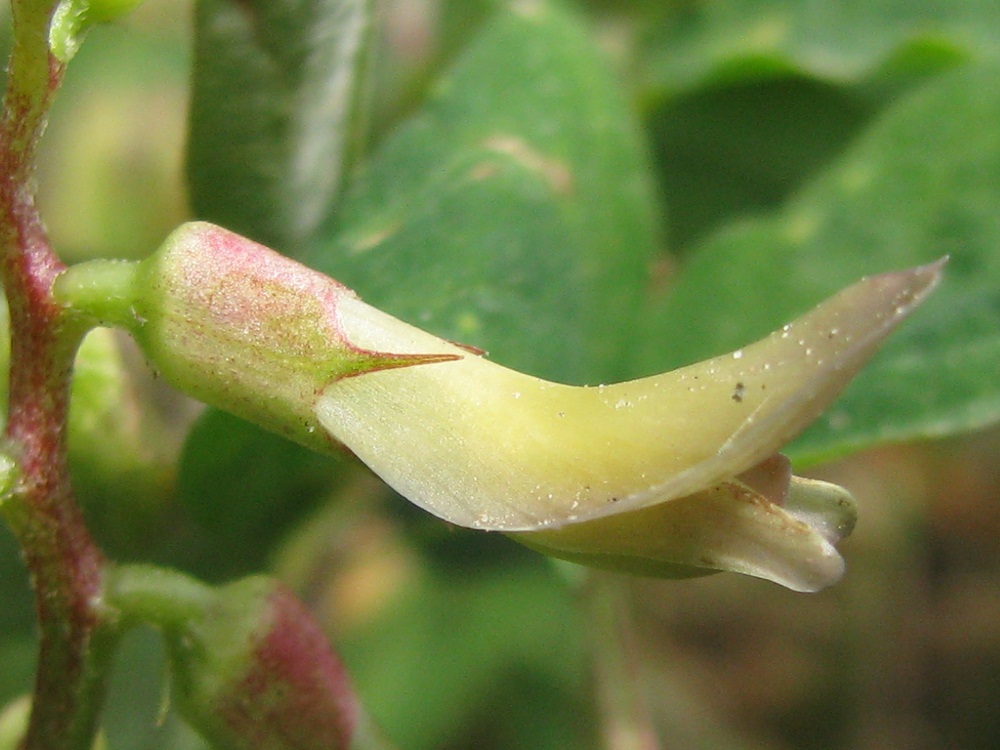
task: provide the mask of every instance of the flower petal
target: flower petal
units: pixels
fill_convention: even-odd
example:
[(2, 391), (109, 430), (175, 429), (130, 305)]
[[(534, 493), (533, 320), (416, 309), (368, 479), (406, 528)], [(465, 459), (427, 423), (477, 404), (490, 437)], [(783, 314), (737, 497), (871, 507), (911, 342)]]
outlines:
[(610, 386), (576, 387), (556, 384), (514, 372), (395, 319), (355, 299), (344, 299), (337, 308), (342, 334), (357, 348), (403, 354), (454, 354), (458, 360), (338, 378), (323, 390), (316, 407), (318, 421), (404, 497), (435, 514), (458, 525), (509, 531), (551, 528), (652, 506), (706, 490), (765, 461), (820, 414), (875, 351), (883, 339), (932, 289), (940, 275), (940, 263), (862, 280), (770, 336), (741, 350), (664, 374)]
[[(845, 564), (833, 544), (840, 538), (829, 534), (832, 525), (815, 524), (770, 501), (742, 482), (732, 480), (696, 494), (638, 510), (554, 529), (510, 534), (514, 539), (540, 552), (589, 566), (658, 577), (686, 577), (720, 571), (732, 571), (770, 580), (796, 591), (815, 591), (835, 583), (843, 574)], [(837, 486), (792, 478), (789, 497), (797, 496), (804, 485), (818, 519), (840, 518), (837, 528), (850, 528), (845, 510), (854, 506), (846, 492)]]

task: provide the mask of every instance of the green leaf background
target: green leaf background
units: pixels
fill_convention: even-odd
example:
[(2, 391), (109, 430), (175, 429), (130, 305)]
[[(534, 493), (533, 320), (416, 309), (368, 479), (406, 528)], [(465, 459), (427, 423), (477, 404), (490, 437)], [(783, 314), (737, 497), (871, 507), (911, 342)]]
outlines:
[(309, 237), (337, 192), (360, 144), (354, 137), (364, 82), (372, 10), (370, 0), (203, 0), (196, 4), (194, 77), (192, 88), (187, 170), (192, 207), (196, 215), (212, 220), (289, 253)]
[(817, 300), (862, 275), (950, 257), (944, 284), (850, 387), (845, 397), (804, 436), (793, 451), (813, 460), (888, 441), (944, 435), (990, 424), (1000, 416), (995, 377), (1000, 371), (996, 334), (1000, 331), (1000, 253), (997, 248), (1000, 228), (996, 207), (1000, 192), (1000, 135), (994, 126), (1000, 115), (1000, 93), (993, 84), (999, 69), (992, 61), (951, 72), (894, 101), (830, 167), (806, 185), (777, 212), (721, 230), (696, 247), (676, 284), (646, 317), (654, 338), (672, 344), (659, 352), (648, 346), (640, 357), (643, 370), (673, 366), (736, 346), (782, 324)]
[(545, 4), (501, 12), (436, 84), (422, 109), (395, 131), (367, 163), (306, 260), (351, 286), (372, 303), (446, 337), (486, 349), (495, 360), (549, 378), (581, 383), (619, 377), (626, 341), (621, 334), (634, 322), (649, 263), (658, 243), (658, 216), (638, 125), (607, 64), (577, 17)]

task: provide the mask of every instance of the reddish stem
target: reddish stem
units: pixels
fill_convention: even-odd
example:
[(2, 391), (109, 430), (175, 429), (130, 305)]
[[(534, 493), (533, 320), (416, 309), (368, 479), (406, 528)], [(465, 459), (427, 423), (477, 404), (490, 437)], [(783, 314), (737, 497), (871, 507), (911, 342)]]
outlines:
[(11, 347), (8, 419), (5, 434), (7, 449), (19, 465), (20, 479), (15, 495), (4, 507), (5, 515), (19, 540), (33, 584), (40, 627), (40, 645), (32, 717), (22, 747), (27, 750), (85, 749), (91, 744), (103, 681), (99, 663), (105, 656), (99, 611), (104, 560), (88, 533), (70, 487), (67, 463), (66, 432), (72, 359), (82, 334), (51, 297), (52, 282), (63, 266), (51, 248), (35, 204), (32, 181), (35, 149), (52, 99), (62, 79), (64, 65), (50, 56), (44, 36), (31, 26), (45, 13), (14, 3), (15, 39), (0, 131), (0, 273), (10, 312)]

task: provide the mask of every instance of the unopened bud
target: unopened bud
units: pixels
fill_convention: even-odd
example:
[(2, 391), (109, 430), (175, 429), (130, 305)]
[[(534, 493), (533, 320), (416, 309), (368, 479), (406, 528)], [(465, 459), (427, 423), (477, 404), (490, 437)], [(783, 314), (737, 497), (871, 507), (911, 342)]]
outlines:
[(254, 577), (221, 588), (207, 605), (202, 618), (190, 620), (180, 629), (168, 633), (172, 666), (177, 690), (177, 702), (183, 714), (216, 748), (238, 750), (337, 750), (349, 748), (357, 711), (344, 669), (316, 622), (290, 590), (268, 578)]
[(360, 727), (362, 737), (367, 729), (343, 667), (312, 615), (286, 586), (267, 576), (254, 576), (215, 588), (172, 570), (143, 566), (122, 566), (112, 571), (107, 589), (107, 604), (117, 610), (123, 624), (150, 623), (163, 631), (173, 679), (173, 699), (181, 714), (218, 750), (347, 750)]

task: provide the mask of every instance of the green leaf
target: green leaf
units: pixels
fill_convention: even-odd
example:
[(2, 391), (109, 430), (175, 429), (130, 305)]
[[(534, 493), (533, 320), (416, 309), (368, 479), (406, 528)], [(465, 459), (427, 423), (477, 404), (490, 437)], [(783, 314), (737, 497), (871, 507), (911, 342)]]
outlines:
[(869, 102), (855, 93), (810, 78), (785, 76), (772, 79), (700, 88), (666, 100), (648, 113), (647, 121), (659, 178), (671, 218), (669, 230), (671, 251), (681, 254), (713, 229), (734, 217), (779, 206), (792, 192), (845, 148), (874, 112)]
[(490, 738), (490, 746), (561, 750), (588, 746), (584, 732), (591, 728), (582, 695), (581, 629), (569, 590), (553, 573), (552, 568), (537, 561), (487, 567), (473, 563), (447, 575), (428, 571), (408, 582), (406, 594), (372, 621), (341, 638), (338, 646), (367, 710), (400, 747), (419, 750), (456, 746), (457, 739), (472, 734)]
[(198, 217), (212, 221), (289, 253), (307, 239), (327, 212), (360, 145), (359, 97), (371, 11), (370, 0), (202, 0), (197, 4), (194, 82), (191, 105), (187, 168), (192, 205)]
[(312, 264), (355, 288), (366, 301), (442, 336), (483, 348), (501, 363), (547, 377), (577, 382), (613, 378), (620, 367), (623, 334), (634, 320), (649, 260), (658, 240), (658, 226), (645, 157), (636, 124), (601, 53), (577, 17), (545, 3), (517, 3), (497, 14), (439, 83), (421, 111), (390, 138), (346, 196), (336, 221), (308, 257)]
[(883, 351), (849, 388), (842, 399), (790, 451), (798, 460), (813, 461), (881, 442), (944, 435), (989, 424), (1000, 419), (1000, 177), (1000, 133), (993, 125), (1000, 120), (1000, 93), (995, 84), (999, 71), (992, 63), (951, 74), (913, 92), (888, 110), (836, 164), (813, 182), (776, 216), (731, 227), (699, 246), (668, 296), (646, 319), (650, 322), (646, 350), (640, 354), (638, 371), (651, 371), (692, 361), (744, 344), (783, 324), (831, 292), (863, 275), (928, 262), (950, 253), (944, 283), (923, 308), (891, 338)]
[(317, 505), (337, 473), (338, 461), (319, 455), (221, 411), (209, 410), (196, 423), (186, 442), (178, 470), (178, 499), (211, 538), (217, 567), (226, 569), (224, 574), (232, 575), (258, 569), (263, 565), (274, 545), (293, 524)]
[(857, 82), (870, 77), (905, 77), (949, 66), (963, 59), (995, 57), (1000, 50), (1000, 5), (990, 0), (974, 0), (958, 3), (947, 0), (842, 0), (838, 2), (802, 2), (798, 0), (732, 0), (728, 2), (688, 3), (664, 7), (660, 22), (650, 27), (647, 66), (648, 84), (662, 91), (674, 92), (703, 85), (794, 73), (833, 82)]

